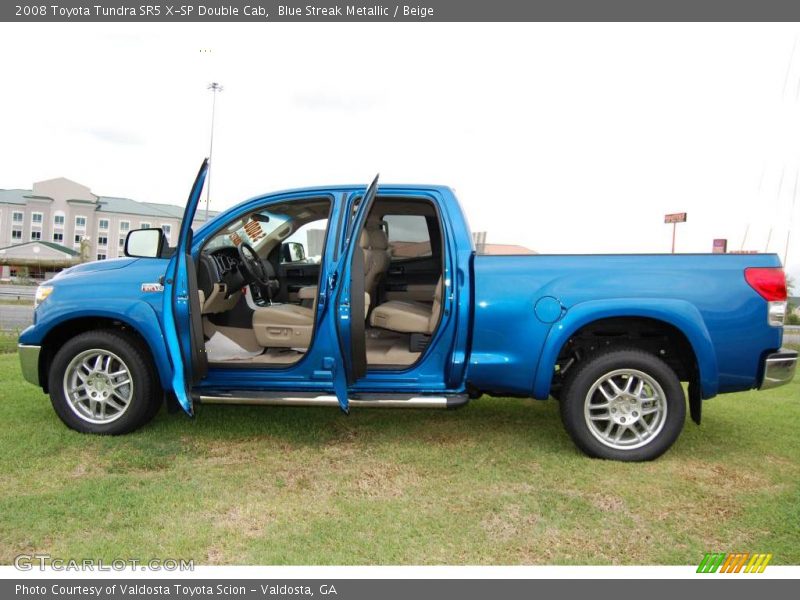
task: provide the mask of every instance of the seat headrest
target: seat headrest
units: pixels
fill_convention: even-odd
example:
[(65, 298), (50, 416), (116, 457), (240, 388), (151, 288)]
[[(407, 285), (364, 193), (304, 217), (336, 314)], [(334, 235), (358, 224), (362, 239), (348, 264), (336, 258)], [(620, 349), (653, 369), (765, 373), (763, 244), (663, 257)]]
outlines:
[(381, 221), (369, 219), (366, 223), (359, 240), (360, 248), (381, 251), (387, 250), (389, 245), (386, 233), (382, 227)]

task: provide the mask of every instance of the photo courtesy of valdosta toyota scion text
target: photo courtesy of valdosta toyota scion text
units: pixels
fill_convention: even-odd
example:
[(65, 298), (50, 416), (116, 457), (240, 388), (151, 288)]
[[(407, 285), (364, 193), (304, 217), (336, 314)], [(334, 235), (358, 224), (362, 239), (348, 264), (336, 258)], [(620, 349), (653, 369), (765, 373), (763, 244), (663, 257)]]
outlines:
[(558, 592), (577, 595), (609, 590), (618, 595), (709, 593), (760, 593), (753, 587), (799, 576), (800, 380), (796, 375), (800, 337), (800, 205), (800, 28), (787, 7), (786, 22), (761, 23), (758, 8), (678, 2), (656, 16), (619, 0), (590, 6), (440, 1), (417, 5), (304, 1), (148, 4), (117, 2), (0, 5), (0, 56), (4, 56), (0, 123), (0, 453), (0, 595), (83, 598), (214, 598), (517, 596)]

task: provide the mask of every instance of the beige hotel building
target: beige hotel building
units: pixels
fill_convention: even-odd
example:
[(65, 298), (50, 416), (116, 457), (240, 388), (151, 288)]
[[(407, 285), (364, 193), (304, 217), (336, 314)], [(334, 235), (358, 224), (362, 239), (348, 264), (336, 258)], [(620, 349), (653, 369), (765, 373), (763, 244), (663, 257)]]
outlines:
[[(83, 260), (102, 260), (124, 256), (124, 244), (127, 233), (132, 229), (161, 227), (171, 243), (175, 243), (184, 209), (180, 206), (138, 201), (126, 198), (96, 195), (87, 187), (64, 177), (34, 183), (31, 189), (0, 189), (0, 279), (15, 275), (15, 265), (40, 265), (39, 274), (49, 270), (47, 264), (74, 263), (80, 262), (81, 241), (86, 240), (90, 248)], [(193, 223), (195, 227), (203, 222), (203, 211), (198, 211), (198, 219)]]

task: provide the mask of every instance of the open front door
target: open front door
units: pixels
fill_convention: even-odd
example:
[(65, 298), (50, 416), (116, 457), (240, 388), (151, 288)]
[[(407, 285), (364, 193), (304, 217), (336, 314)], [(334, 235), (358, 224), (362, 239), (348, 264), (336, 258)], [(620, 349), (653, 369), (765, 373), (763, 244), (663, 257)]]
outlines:
[(172, 389), (186, 414), (193, 415), (193, 404), (191, 394), (192, 385), (204, 377), (208, 366), (202, 330), (201, 308), (197, 291), (196, 268), (191, 256), (192, 234), (192, 224), (200, 199), (208, 169), (207, 158), (202, 164), (190, 192), (180, 228), (175, 254), (170, 263), (164, 280), (163, 307), (164, 333), (173, 368)]
[(334, 378), (337, 398), (342, 411), (349, 412), (348, 387), (366, 374), (367, 367), (365, 329), (366, 308), (365, 293), (365, 274), (364, 255), (359, 245), (360, 235), (376, 196), (379, 176), (377, 175), (359, 201), (355, 213), (349, 221), (345, 250), (341, 257), (337, 270), (341, 283), (335, 306), (336, 326), (341, 354), (341, 369), (337, 369)]

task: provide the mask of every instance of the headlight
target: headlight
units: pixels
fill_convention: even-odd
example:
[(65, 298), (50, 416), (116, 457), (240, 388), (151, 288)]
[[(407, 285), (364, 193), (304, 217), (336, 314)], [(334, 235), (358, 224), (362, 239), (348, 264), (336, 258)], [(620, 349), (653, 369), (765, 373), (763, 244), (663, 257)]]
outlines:
[(38, 307), (38, 306), (48, 298), (53, 291), (53, 287), (48, 285), (40, 285), (37, 289), (35, 295), (34, 308)]

